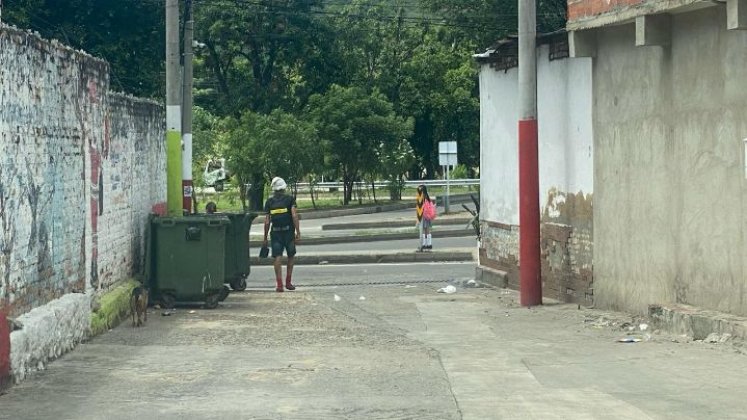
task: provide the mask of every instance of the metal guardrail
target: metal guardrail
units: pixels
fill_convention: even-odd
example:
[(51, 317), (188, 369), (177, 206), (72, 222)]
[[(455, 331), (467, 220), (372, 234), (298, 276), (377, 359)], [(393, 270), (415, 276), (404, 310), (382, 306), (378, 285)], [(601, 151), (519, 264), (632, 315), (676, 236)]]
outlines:
[[(444, 187), (448, 184), (446, 180), (413, 180), (411, 181), (406, 181), (404, 186), (413, 188), (422, 184), (428, 187), (438, 186), (439, 187)], [(459, 186), (480, 186), (480, 179), (453, 179), (448, 181), (449, 185), (454, 187)], [(321, 182), (315, 184), (313, 188), (320, 188), (324, 189), (329, 188), (343, 188), (343, 182)], [(388, 182), (384, 181), (378, 181), (374, 183), (376, 188), (385, 188), (388, 186)], [(353, 183), (356, 187), (365, 188), (370, 187), (371, 183), (358, 182)], [(299, 190), (307, 190), (311, 184), (304, 182), (302, 183), (298, 183)]]

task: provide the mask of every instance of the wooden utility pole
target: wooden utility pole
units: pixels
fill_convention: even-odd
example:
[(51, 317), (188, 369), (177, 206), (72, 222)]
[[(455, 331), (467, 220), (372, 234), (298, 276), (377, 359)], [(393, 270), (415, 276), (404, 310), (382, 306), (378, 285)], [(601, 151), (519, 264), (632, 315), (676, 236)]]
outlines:
[(541, 266), (540, 259), (540, 231), (539, 190), (537, 100), (536, 59), (536, 0), (519, 0), (519, 102), (520, 106), (519, 135), (519, 187), (520, 199), (519, 208), (520, 238), (520, 302), (524, 307), (542, 304)]
[(192, 4), (192, 0), (185, 0), (185, 16), (183, 70), (183, 87), (182, 96), (183, 100), (182, 109), (182, 136), (183, 140), (182, 167), (183, 208), (186, 213), (192, 213), (193, 180), (192, 167), (192, 116), (193, 98), (192, 94), (193, 82), (193, 40), (194, 26)]
[(182, 165), (181, 122), (180, 90), (181, 86), (179, 75), (179, 57), (180, 53), (179, 36), (179, 11), (178, 0), (166, 0), (166, 96), (166, 136), (167, 158), (167, 209), (170, 216), (183, 216)]

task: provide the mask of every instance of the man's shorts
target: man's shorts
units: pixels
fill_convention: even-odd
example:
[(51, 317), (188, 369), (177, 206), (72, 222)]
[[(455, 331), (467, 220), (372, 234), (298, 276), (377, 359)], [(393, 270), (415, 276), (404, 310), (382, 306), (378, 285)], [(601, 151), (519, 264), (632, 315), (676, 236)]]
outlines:
[(284, 250), (290, 258), (296, 255), (295, 238), (295, 233), (293, 229), (282, 231), (271, 231), (271, 241), (272, 257), (282, 257)]

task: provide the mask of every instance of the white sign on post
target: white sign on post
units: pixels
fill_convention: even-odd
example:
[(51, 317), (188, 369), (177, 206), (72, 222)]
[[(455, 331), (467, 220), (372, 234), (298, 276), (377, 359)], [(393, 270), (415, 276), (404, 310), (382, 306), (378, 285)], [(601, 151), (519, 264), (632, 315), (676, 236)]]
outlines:
[(457, 141), (449, 141), (447, 142), (439, 142), (439, 162), (440, 166), (457, 166)]
[(458, 165), (457, 158), (457, 142), (453, 141), (449, 141), (447, 142), (439, 142), (439, 165), (445, 168), (446, 186), (446, 193), (444, 203), (444, 209), (447, 214), (449, 211), (449, 198), (450, 192), (449, 173), (450, 167)]

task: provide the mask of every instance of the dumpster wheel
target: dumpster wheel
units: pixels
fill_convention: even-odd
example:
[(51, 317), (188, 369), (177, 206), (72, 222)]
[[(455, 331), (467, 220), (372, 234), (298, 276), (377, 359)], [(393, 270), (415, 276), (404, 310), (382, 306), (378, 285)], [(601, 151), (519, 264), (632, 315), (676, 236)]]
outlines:
[(175, 295), (168, 293), (162, 295), (160, 300), (161, 306), (165, 309), (172, 309), (175, 307), (176, 303), (176, 299)]
[(217, 294), (211, 294), (206, 297), (205, 306), (206, 309), (214, 309), (218, 307), (220, 299), (220, 297), (219, 293), (215, 293)]
[(229, 290), (228, 286), (224, 285), (220, 290), (218, 297), (219, 301), (223, 301), (228, 297), (230, 293), (230, 288)]
[(246, 290), (247, 286), (246, 278), (243, 276), (241, 276), (230, 283), (232, 289), (236, 291), (242, 291)]

